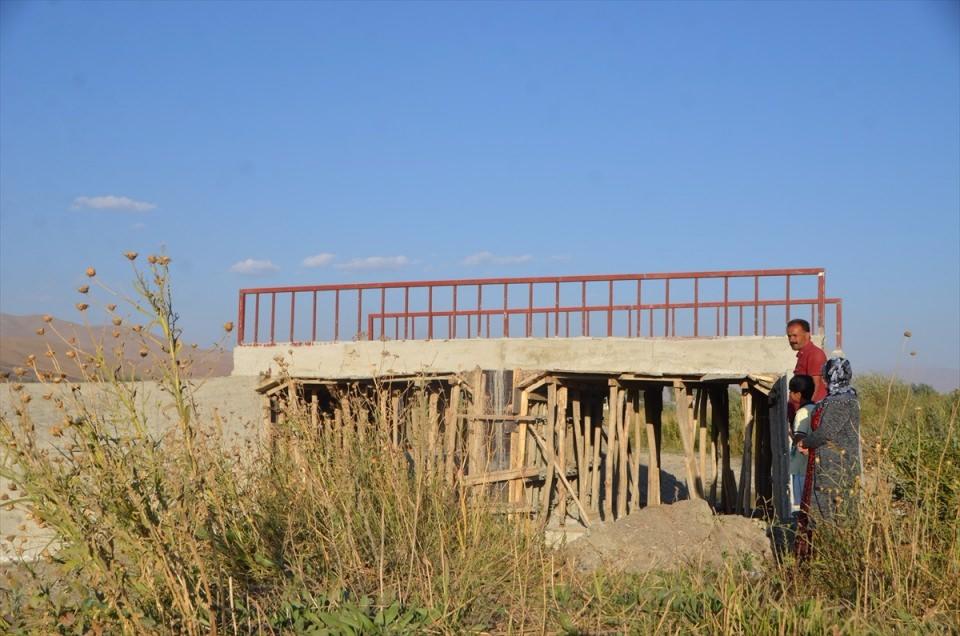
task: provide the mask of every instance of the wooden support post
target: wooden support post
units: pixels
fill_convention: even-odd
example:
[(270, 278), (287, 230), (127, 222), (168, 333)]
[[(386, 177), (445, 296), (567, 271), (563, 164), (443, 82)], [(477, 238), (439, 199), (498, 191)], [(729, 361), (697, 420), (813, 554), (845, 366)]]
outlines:
[[(557, 462), (558, 470), (565, 478), (567, 471), (567, 419), (566, 415), (568, 400), (568, 388), (562, 386), (557, 389), (556, 433), (558, 448), (558, 458)], [(558, 487), (558, 510), (559, 522), (561, 526), (565, 525), (567, 509), (567, 497)]]
[(751, 516), (754, 505), (752, 494), (753, 472), (753, 438), (754, 418), (751, 392), (748, 384), (745, 380), (741, 385), (741, 408), (744, 420), (743, 452), (740, 475), (738, 497), (739, 512), (744, 515)]
[(640, 506), (640, 460), (643, 434), (643, 427), (641, 426), (639, 401), (640, 395), (639, 389), (635, 389), (632, 393), (631, 409), (632, 413), (631, 421), (631, 425), (633, 429), (633, 450), (632, 459), (630, 464), (631, 474), (631, 511), (639, 510)]
[[(468, 465), (467, 474), (473, 477), (478, 476), (487, 469), (483, 465), (483, 454), (484, 436), (483, 423), (475, 418), (470, 418), (467, 422)], [(473, 401), (471, 407), (471, 415), (477, 416), (483, 414), (484, 408), (484, 375), (479, 368), (473, 374)]]
[(647, 505), (660, 505), (661, 501), (660, 484), (660, 460), (662, 427), (663, 387), (658, 386), (644, 390), (644, 400), (645, 426), (647, 435), (648, 455), (647, 498)]
[(577, 482), (577, 496), (582, 499), (585, 494), (583, 475), (586, 460), (585, 457), (585, 439), (584, 432), (582, 428), (582, 420), (580, 394), (577, 390), (570, 391), (572, 423), (575, 445), (575, 457), (574, 461), (576, 466)]
[(718, 432), (719, 442), (719, 452), (721, 457), (720, 476), (721, 499), (720, 508), (727, 513), (734, 512), (737, 508), (737, 489), (736, 480), (731, 467), (731, 457), (729, 441), (729, 397), (726, 385), (714, 387), (711, 391), (710, 398), (715, 426)]
[(618, 403), (619, 388), (615, 383), (611, 383), (609, 389), (608, 404), (606, 422), (607, 434), (605, 451), (605, 470), (603, 500), (603, 517), (605, 521), (611, 520), (613, 513), (613, 472), (618, 446), (616, 442)]
[[(574, 501), (577, 506), (581, 516), (581, 519), (586, 527), (590, 527), (591, 523), (589, 516), (583, 505), (577, 497), (572, 487), (563, 472), (558, 470), (557, 473), (558, 479), (565, 488), (568, 494)], [(549, 447), (549, 444), (544, 442), (535, 432), (532, 432), (534, 439), (540, 446), (545, 456), (552, 453)]]
[(450, 388), (450, 399), (447, 408), (447, 413), (445, 425), (445, 474), (452, 483), (455, 479), (457, 470), (456, 461), (456, 452), (460, 419), (459, 413), (462, 389), (459, 383), (455, 383)]
[(395, 448), (399, 447), (401, 438), (400, 433), (400, 406), (399, 393), (394, 389), (390, 390), (391, 395), (390, 399), (391, 405), (391, 442)]
[[(528, 434), (527, 429), (528, 423), (522, 420), (518, 423), (516, 440), (517, 446), (517, 468), (525, 468), (527, 465), (527, 440)], [(513, 481), (510, 499), (513, 502), (520, 504), (525, 501), (525, 483), (523, 479)], [(529, 392), (525, 390), (521, 392), (519, 414), (524, 417), (528, 416), (529, 410)]]
[(548, 392), (545, 437), (547, 446), (545, 450), (546, 474), (543, 490), (541, 494), (541, 509), (545, 519), (549, 518), (554, 476), (556, 441), (557, 399), (557, 385), (554, 381), (548, 384)]
[(702, 498), (702, 492), (698, 474), (696, 459), (694, 454), (691, 415), (691, 390), (681, 382), (677, 382), (674, 386), (677, 422), (684, 451), (685, 465), (688, 491), (690, 499)]
[(310, 396), (310, 414), (311, 428), (313, 432), (317, 432), (319, 427), (319, 400), (317, 390), (313, 389)]
[(630, 465), (628, 455), (629, 431), (629, 423), (627, 397), (627, 391), (624, 387), (618, 391), (618, 405), (617, 409), (619, 456), (616, 469), (617, 491), (617, 519), (623, 518), (627, 512), (628, 477)]
[(695, 420), (699, 434), (698, 446), (699, 460), (699, 471), (702, 484), (702, 489), (706, 499), (707, 461), (707, 418), (708, 390), (706, 386), (701, 386), (696, 393), (696, 397)]
[(426, 463), (428, 470), (433, 470), (437, 465), (438, 458), (437, 445), (439, 433), (439, 390), (430, 390), (428, 401), (427, 436), (427, 459)]
[(772, 453), (770, 433), (770, 422), (767, 395), (759, 394), (754, 398), (756, 424), (755, 429), (756, 437), (755, 484), (758, 504), (764, 512), (765, 517), (773, 514), (772, 499)]

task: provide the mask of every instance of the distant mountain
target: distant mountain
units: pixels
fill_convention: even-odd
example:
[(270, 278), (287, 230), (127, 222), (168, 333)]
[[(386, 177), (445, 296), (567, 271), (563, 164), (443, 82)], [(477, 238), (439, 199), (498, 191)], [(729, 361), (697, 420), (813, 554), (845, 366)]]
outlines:
[[(33, 355), (39, 371), (54, 372), (54, 365), (47, 351), (54, 352), (63, 372), (70, 379), (81, 379), (78, 358), (69, 358), (66, 353), (75, 347), (83, 351), (94, 351), (99, 342), (110, 357), (122, 346), (124, 366), (129, 369), (136, 368), (138, 375), (145, 376), (149, 371), (153, 360), (164, 353), (156, 346), (145, 342), (142, 336), (126, 325), (83, 325), (55, 318), (48, 324), (41, 315), (20, 316), (0, 313), (0, 372), (12, 372), (16, 367), (29, 368), (28, 359)], [(182, 357), (191, 361), (190, 373), (196, 377), (223, 376), (231, 374), (233, 364), (231, 352), (225, 350), (193, 348), (188, 346)], [(36, 379), (31, 371), (23, 380)], [(140, 355), (142, 349), (146, 351), (146, 356)]]

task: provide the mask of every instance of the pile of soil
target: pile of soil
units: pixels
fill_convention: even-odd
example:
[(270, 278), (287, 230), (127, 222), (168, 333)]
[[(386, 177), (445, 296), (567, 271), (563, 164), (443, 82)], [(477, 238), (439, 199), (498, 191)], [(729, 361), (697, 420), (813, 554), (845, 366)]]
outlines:
[(638, 510), (619, 520), (594, 526), (580, 538), (567, 544), (566, 549), (580, 571), (591, 571), (601, 567), (632, 573), (644, 573), (653, 570), (669, 570), (688, 564), (700, 567), (721, 566), (725, 559), (748, 560), (751, 569), (772, 558), (771, 546), (763, 522), (734, 515), (716, 515), (704, 500), (684, 500), (668, 505), (652, 506)]

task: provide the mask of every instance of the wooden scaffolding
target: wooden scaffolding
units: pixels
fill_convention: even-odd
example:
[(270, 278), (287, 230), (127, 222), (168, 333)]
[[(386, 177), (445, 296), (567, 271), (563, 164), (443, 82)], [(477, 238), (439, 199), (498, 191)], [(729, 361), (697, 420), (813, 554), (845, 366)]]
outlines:
[[(309, 415), (311, 424), (332, 435), (347, 436), (356, 424), (381, 427), (387, 442), (406, 451), (415, 470), (437, 471), (462, 488), (482, 490), (496, 512), (545, 517), (562, 525), (571, 519), (588, 526), (595, 522), (622, 518), (640, 507), (661, 504), (661, 461), (665, 418), (674, 424), (683, 449), (683, 478), (688, 497), (706, 499), (717, 511), (747, 515), (770, 512), (772, 500), (770, 422), (767, 398), (776, 379), (763, 376), (647, 376), (640, 374), (589, 374), (554, 371), (535, 372), (477, 371), (469, 373), (325, 380), (309, 378), (266, 379), (260, 384), (266, 428), (276, 425), (285, 403), (292, 400)], [(734, 474), (730, 446), (730, 396), (739, 396), (743, 425), (743, 453), (739, 475)]]

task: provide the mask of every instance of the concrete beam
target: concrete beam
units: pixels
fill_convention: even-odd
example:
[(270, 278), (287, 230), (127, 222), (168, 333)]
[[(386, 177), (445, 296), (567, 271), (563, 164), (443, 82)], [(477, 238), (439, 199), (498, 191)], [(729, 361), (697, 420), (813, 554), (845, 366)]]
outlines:
[(234, 349), (234, 375), (245, 376), (278, 371), (277, 356), (282, 357), (293, 377), (339, 379), (426, 373), (456, 373), (476, 369), (556, 370), (583, 373), (632, 373), (673, 375), (725, 374), (739, 376), (750, 374), (780, 374), (795, 367), (795, 355), (784, 337), (751, 337), (669, 339), (649, 338), (532, 338), (380, 341), (358, 341), (304, 345), (240, 346)]

